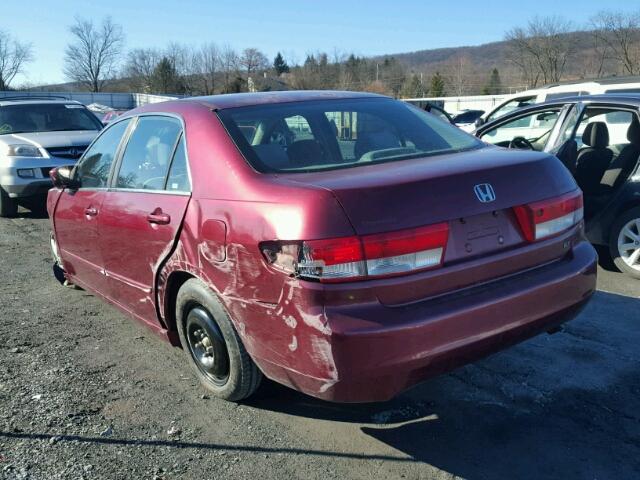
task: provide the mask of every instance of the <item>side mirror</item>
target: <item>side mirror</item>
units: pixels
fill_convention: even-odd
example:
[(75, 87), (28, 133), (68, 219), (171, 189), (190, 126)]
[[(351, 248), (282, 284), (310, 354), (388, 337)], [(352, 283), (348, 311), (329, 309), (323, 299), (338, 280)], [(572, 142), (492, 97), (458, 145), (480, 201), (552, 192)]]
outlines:
[(57, 167), (50, 170), (49, 175), (53, 183), (56, 188), (65, 188), (76, 189), (80, 186), (78, 181), (73, 178), (73, 166), (60, 166), (62, 167)]
[(478, 128), (485, 124), (485, 120), (481, 117), (480, 117), (476, 119), (474, 123), (475, 127)]

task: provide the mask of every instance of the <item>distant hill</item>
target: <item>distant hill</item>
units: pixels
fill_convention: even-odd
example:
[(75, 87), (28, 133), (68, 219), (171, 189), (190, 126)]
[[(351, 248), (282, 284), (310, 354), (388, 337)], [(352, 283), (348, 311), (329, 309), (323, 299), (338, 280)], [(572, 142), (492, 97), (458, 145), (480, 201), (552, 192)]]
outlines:
[[(528, 88), (519, 72), (509, 59), (509, 43), (505, 41), (498, 41), (475, 46), (464, 46), (447, 48), (427, 49), (368, 57), (365, 63), (374, 64), (381, 60), (393, 57), (406, 68), (390, 80), (403, 82), (405, 74), (416, 73), (423, 77), (424, 84), (428, 86), (431, 76), (437, 72), (441, 73), (445, 80), (446, 92), (451, 95), (480, 94), (486, 86), (493, 69), (498, 68), (503, 93), (508, 93)], [(593, 33), (586, 31), (574, 31), (563, 36), (574, 45), (574, 52), (568, 60), (563, 75), (563, 80), (577, 80), (597, 77), (598, 73), (594, 67), (598, 64), (596, 52), (593, 47)], [(83, 90), (80, 86), (74, 83), (61, 83), (54, 85), (48, 85), (31, 88), (28, 90), (44, 90), (61, 92)], [(105, 87), (105, 91), (119, 92), (131, 90), (131, 82), (126, 77), (109, 81)], [(609, 62), (599, 76), (611, 76), (621, 74), (614, 62)], [(269, 82), (280, 82), (276, 86), (268, 84), (268, 89), (295, 88), (294, 84), (285, 79), (273, 79)], [(326, 78), (333, 78), (333, 82), (325, 86), (321, 84), (314, 88), (341, 88), (336, 81), (335, 71), (331, 71)], [(370, 78), (353, 80), (356, 89), (373, 81), (369, 72)], [(292, 74), (302, 68), (301, 66), (292, 67)], [(377, 76), (376, 68), (368, 70)], [(321, 78), (318, 72), (311, 73)]]
[[(377, 58), (394, 57), (411, 71), (432, 74), (438, 71), (445, 74), (453, 69), (460, 58), (464, 58), (467, 62), (465, 74), (471, 78), (471, 84), (476, 77), (476, 82), (482, 82), (493, 68), (497, 68), (500, 72), (504, 86), (519, 86), (519, 74), (508, 59), (509, 45), (507, 41), (498, 41), (475, 46), (464, 46), (447, 48), (429, 49), (380, 56)], [(587, 31), (575, 31), (563, 36), (575, 45), (575, 52), (567, 63), (564, 76), (566, 80), (571, 80), (595, 76), (590, 70), (591, 61), (594, 55), (592, 33)], [(614, 75), (619, 72), (607, 71), (606, 75)]]
[(455, 59), (461, 56), (466, 56), (477, 66), (486, 69), (496, 67), (504, 66), (506, 62), (507, 41), (499, 41), (476, 46), (467, 46), (444, 48), (421, 50), (411, 52), (386, 55), (396, 58), (412, 70), (430, 70), (444, 63)]

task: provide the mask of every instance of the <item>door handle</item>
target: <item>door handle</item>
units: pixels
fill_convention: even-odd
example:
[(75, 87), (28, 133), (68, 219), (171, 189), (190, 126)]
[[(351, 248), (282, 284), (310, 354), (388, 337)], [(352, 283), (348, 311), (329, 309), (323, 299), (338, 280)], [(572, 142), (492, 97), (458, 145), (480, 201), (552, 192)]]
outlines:
[(170, 223), (171, 219), (170, 215), (162, 212), (160, 209), (157, 209), (147, 215), (147, 221), (151, 224), (166, 225)]
[(93, 207), (89, 207), (85, 209), (85, 215), (89, 217), (97, 216), (98, 212), (97, 208)]

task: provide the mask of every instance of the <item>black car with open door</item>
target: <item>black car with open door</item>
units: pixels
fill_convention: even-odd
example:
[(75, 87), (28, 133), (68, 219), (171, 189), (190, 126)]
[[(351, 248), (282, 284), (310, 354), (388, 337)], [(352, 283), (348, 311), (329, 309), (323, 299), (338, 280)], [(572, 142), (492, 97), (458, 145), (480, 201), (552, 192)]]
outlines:
[(517, 110), (479, 128), (474, 134), (484, 141), (501, 147), (544, 151), (557, 156), (573, 175), (584, 194), (586, 235), (593, 244), (607, 246), (614, 262), (620, 270), (635, 278), (640, 279), (640, 173), (638, 164), (640, 159), (640, 95), (624, 95), (610, 94), (558, 99)]

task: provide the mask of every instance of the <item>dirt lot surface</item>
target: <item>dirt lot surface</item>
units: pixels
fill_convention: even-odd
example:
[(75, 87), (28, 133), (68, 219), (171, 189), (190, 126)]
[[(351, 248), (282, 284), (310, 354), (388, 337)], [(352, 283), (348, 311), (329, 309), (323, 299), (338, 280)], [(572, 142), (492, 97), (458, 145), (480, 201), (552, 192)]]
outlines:
[(182, 353), (86, 292), (62, 287), (52, 277), (48, 247), (48, 220), (23, 214), (21, 218), (0, 220), (0, 269), (3, 281), (0, 287), (0, 479), (169, 479), (266, 478), (445, 479), (629, 479), (640, 477), (640, 284), (617, 273), (601, 271), (599, 292), (583, 314), (558, 335), (542, 335), (511, 349), (428, 382), (387, 403), (372, 405), (336, 405), (318, 401), (266, 381), (253, 400), (240, 406), (206, 397), (183, 360)]

